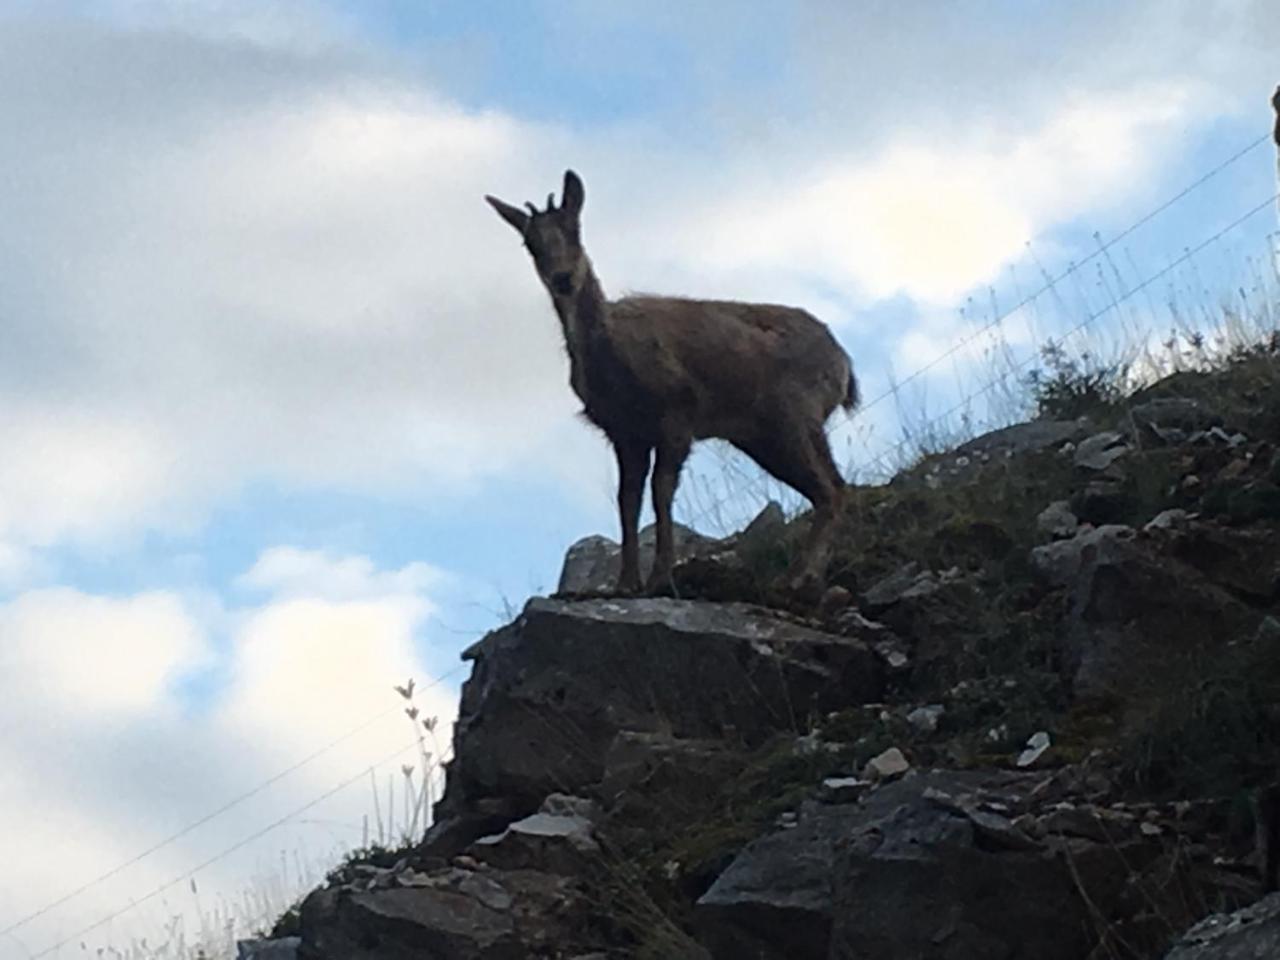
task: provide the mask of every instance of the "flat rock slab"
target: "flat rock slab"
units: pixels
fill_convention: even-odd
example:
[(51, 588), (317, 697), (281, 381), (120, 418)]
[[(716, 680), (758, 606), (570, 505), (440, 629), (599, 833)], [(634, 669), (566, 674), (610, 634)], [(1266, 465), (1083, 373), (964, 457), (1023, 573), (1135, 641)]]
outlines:
[(1280, 893), (1273, 893), (1249, 906), (1230, 914), (1214, 914), (1192, 927), (1179, 941), (1165, 960), (1266, 960), (1280, 956)]
[(747, 605), (664, 599), (564, 600), (534, 599), (513, 623), (489, 635), (463, 655), (476, 663), (471, 677), (464, 686), (447, 791), (437, 813), (443, 817), (460, 816), (484, 797), (514, 798), (517, 816), (533, 812), (548, 793), (588, 792), (604, 778), (608, 750), (621, 730), (660, 734), (683, 739), (716, 739), (752, 747), (779, 731), (802, 733), (809, 718), (855, 703), (876, 700), (883, 690), (881, 661), (862, 640), (819, 632)]
[(878, 697), (881, 691), (879, 660), (861, 640), (818, 632), (747, 605), (661, 599), (630, 599), (569, 601), (534, 599), (514, 623), (491, 634), (463, 655), (476, 662), (471, 679), (464, 685), (452, 778), (473, 759), (483, 767), (472, 771), (500, 790), (531, 777), (538, 797), (600, 780), (607, 750), (619, 730), (660, 733), (683, 739), (731, 739), (756, 745), (778, 730), (794, 732), (814, 711)]
[(588, 910), (583, 906), (580, 884), (567, 878), (530, 871), (493, 871), (484, 873), (448, 868), (430, 875), (407, 874), (389, 888), (361, 891), (335, 887), (318, 891), (306, 898), (301, 911), (304, 937), (300, 956), (314, 960), (418, 960), (428, 957), (438, 960), (527, 960), (532, 956), (549, 956), (551, 949), (570, 944), (583, 934)]

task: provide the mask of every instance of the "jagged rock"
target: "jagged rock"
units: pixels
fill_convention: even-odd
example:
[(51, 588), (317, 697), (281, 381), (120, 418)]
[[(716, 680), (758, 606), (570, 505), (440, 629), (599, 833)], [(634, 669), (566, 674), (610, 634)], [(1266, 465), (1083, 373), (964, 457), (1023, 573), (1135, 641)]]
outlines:
[(1151, 533), (1178, 529), (1188, 521), (1197, 518), (1199, 514), (1194, 514), (1182, 509), (1167, 509), (1158, 514), (1142, 527), (1145, 533)]
[(864, 775), (874, 780), (886, 780), (903, 774), (910, 769), (910, 764), (899, 748), (891, 747), (869, 760), (864, 770)]
[(921, 484), (934, 489), (947, 484), (967, 483), (974, 480), (984, 465), (1046, 450), (1059, 448), (1086, 435), (1088, 428), (1087, 421), (1061, 421), (1037, 420), (1013, 425), (983, 434), (947, 453), (930, 456), (915, 469), (901, 473), (893, 478), (892, 485), (908, 487)]
[(419, 960), (422, 956), (441, 960), (519, 960), (535, 956), (557, 956), (576, 947), (581, 953), (595, 946), (591, 901), (580, 880), (528, 870), (476, 872), (448, 867), (418, 878), (416, 884), (363, 892), (335, 886), (312, 893), (302, 904), (303, 941), (298, 955), (309, 960)]
[(1016, 764), (1019, 768), (1027, 768), (1035, 765), (1048, 750), (1051, 745), (1051, 740), (1047, 732), (1039, 731), (1028, 740), (1026, 746), (1017, 759)]
[(1163, 547), (1173, 556), (1199, 571), (1210, 581), (1254, 602), (1268, 603), (1280, 596), (1280, 544), (1271, 530), (1231, 528), (1184, 514), (1177, 522), (1160, 525), (1153, 532), (1160, 534)]
[(783, 537), (786, 527), (786, 518), (780, 503), (771, 500), (741, 532), (731, 539), (734, 551), (744, 557), (752, 557), (765, 550), (770, 549)]
[(1114, 431), (1105, 431), (1089, 437), (1079, 443), (1075, 450), (1073, 460), (1077, 467), (1095, 471), (1102, 471), (1109, 467), (1117, 460), (1129, 452), (1129, 448), (1122, 434)]
[(1069, 501), (1061, 500), (1049, 504), (1037, 517), (1036, 523), (1037, 529), (1055, 538), (1064, 538), (1074, 536), (1081, 522), (1071, 510)]
[(1133, 424), (1139, 428), (1148, 427), (1156, 437), (1163, 437), (1166, 431), (1179, 431), (1184, 437), (1197, 431), (1205, 431), (1222, 423), (1222, 418), (1196, 400), (1187, 398), (1157, 398), (1133, 406), (1129, 412)]
[(925, 801), (965, 817), (973, 825), (977, 839), (986, 845), (1007, 850), (1029, 850), (1040, 849), (1034, 834), (1029, 834), (1007, 816), (1010, 805), (1000, 801), (992, 801), (969, 795), (954, 796), (935, 787), (926, 787), (920, 794)]
[(1032, 567), (1053, 586), (1068, 586), (1072, 601), (1065, 632), (1065, 660), (1076, 696), (1093, 698), (1122, 689), (1175, 647), (1190, 650), (1250, 633), (1260, 618), (1224, 589), (1212, 583), (1190, 565), (1157, 552), (1149, 540), (1140, 537), (1129, 527), (1106, 526), (1031, 550)]
[(1206, 431), (1204, 435), (1206, 440), (1222, 444), (1233, 449), (1242, 445), (1248, 442), (1248, 438), (1243, 434), (1238, 432), (1229, 434), (1219, 426), (1215, 426)]
[(831, 881), (836, 841), (864, 817), (860, 806), (807, 804), (802, 807), (795, 827), (766, 835), (749, 844), (697, 902), (695, 917), (700, 941), (708, 946), (716, 960), (737, 960), (748, 957), (826, 960), (832, 919)]
[(456, 856), (478, 837), (500, 832), (512, 821), (528, 814), (531, 809), (526, 797), (474, 796), (469, 803), (459, 804), (450, 812), (437, 807), (435, 819), (423, 840), (424, 846), (435, 855), (447, 858)]
[(600, 814), (591, 800), (554, 794), (547, 798), (539, 812), (509, 824), (501, 833), (479, 838), (468, 848), (472, 856), (482, 863), (503, 869), (535, 869), (560, 874), (569, 874), (580, 868), (583, 856), (594, 856), (600, 851), (594, 832), (594, 823)]
[(1072, 538), (1033, 548), (1030, 557), (1033, 569), (1051, 585), (1058, 587), (1065, 586), (1077, 580), (1088, 556), (1093, 562), (1120, 563), (1127, 554), (1125, 545), (1137, 535), (1131, 527), (1120, 525), (1106, 525), (1097, 528), (1086, 530)]
[[(746, 605), (658, 599), (568, 601), (533, 599), (514, 623), (494, 632), (463, 654), (475, 662), (472, 676), (464, 685), (446, 791), (436, 813), (441, 824), (467, 816), (481, 798), (502, 797), (517, 818), (532, 813), (548, 793), (595, 791), (604, 778), (608, 751), (621, 730), (657, 733), (688, 739), (718, 738), (754, 747), (778, 731), (794, 731), (804, 718), (823, 715), (848, 703), (878, 699), (883, 683), (881, 661), (861, 640), (818, 632)], [(431, 834), (425, 847), (436, 852)]]
[(902, 601), (920, 599), (934, 595), (945, 586), (962, 578), (961, 570), (954, 568), (938, 573), (931, 570), (921, 570), (919, 564), (913, 561), (871, 586), (863, 596), (863, 607), (874, 614)]
[(906, 719), (913, 727), (923, 733), (933, 733), (937, 731), (940, 720), (945, 712), (945, 706), (941, 704), (929, 704), (915, 708), (907, 714)]
[(297, 960), (300, 941), (299, 937), (270, 938), (237, 941), (237, 960)]
[(1114, 811), (1098, 805), (1062, 802), (1036, 820), (1036, 834), (1043, 836), (1054, 834), (1086, 839), (1100, 843), (1107, 843), (1134, 839), (1133, 833), (1140, 833), (1136, 819), (1125, 811)]
[[(556, 593), (566, 595), (607, 593), (615, 589), (621, 566), (621, 546), (612, 539), (599, 535), (592, 535), (579, 540), (570, 546), (565, 556)], [(672, 525), (677, 559), (682, 560), (710, 555), (724, 548), (724, 541), (703, 536), (690, 528), (677, 523)], [(648, 570), (653, 561), (656, 539), (656, 526), (652, 524), (639, 531), (639, 543), (641, 570)]]
[(1268, 960), (1280, 956), (1280, 893), (1272, 893), (1253, 904), (1229, 914), (1212, 914), (1184, 933), (1165, 960)]
[(859, 960), (871, 957), (1034, 957), (1038, 960), (1080, 960), (1097, 944), (1097, 928), (1089, 920), (1095, 910), (1109, 922), (1146, 905), (1124, 901), (1127, 883), (1152, 860), (1160, 842), (1137, 833), (1104, 844), (1063, 835), (1040, 840), (1019, 828), (1007, 813), (1024, 805), (1036, 779), (1023, 775), (962, 771), (919, 771), (867, 793), (856, 806), (804, 805), (795, 827), (770, 833), (747, 845), (697, 903), (694, 922), (716, 960), (737, 960), (744, 957)]
[[(871, 957), (973, 958), (1024, 957), (1040, 960), (1077, 960), (1088, 955), (1097, 938), (1090, 920), (1091, 908), (1108, 917), (1117, 909), (1127, 876), (1126, 855), (1141, 863), (1134, 845), (1111, 846), (1080, 841), (1067, 857), (1054, 857), (1051, 847), (1024, 834), (1005, 816), (984, 808), (977, 796), (984, 788), (982, 777), (941, 771), (905, 778), (879, 790), (864, 803), (860, 821), (848, 828), (837, 846), (832, 906), (833, 923), (829, 955), (832, 960), (860, 960)], [(1029, 781), (1004, 781), (1025, 790)], [(1077, 882), (1086, 886), (1089, 902), (1082, 897)], [(947, 803), (939, 803), (939, 794), (949, 795)], [(1014, 797), (1001, 806), (1016, 805)]]
[(819, 797), (824, 803), (835, 804), (849, 804), (855, 802), (874, 785), (873, 781), (857, 777), (849, 776), (845, 777), (829, 777), (824, 779), (820, 786)]
[(1076, 440), (1086, 433), (1087, 424), (1077, 420), (1067, 421), (1035, 420), (991, 431), (961, 445), (953, 452), (959, 456), (970, 456), (1009, 457), (1058, 447), (1067, 442)]
[(1091, 481), (1071, 496), (1069, 503), (1072, 510), (1084, 524), (1105, 525), (1119, 523), (1131, 515), (1136, 506), (1132, 483), (1128, 479), (1117, 477), (1104, 477)]

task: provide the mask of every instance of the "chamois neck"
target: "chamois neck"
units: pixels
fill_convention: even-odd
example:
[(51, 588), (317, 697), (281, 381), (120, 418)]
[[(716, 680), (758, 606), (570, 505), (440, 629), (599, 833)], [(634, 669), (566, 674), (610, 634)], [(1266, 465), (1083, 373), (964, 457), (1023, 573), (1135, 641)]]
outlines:
[(587, 337), (603, 331), (606, 320), (606, 300), (602, 288), (589, 260), (585, 260), (585, 274), (572, 298), (554, 298), (555, 307), (560, 319), (568, 350), (573, 359), (579, 359)]

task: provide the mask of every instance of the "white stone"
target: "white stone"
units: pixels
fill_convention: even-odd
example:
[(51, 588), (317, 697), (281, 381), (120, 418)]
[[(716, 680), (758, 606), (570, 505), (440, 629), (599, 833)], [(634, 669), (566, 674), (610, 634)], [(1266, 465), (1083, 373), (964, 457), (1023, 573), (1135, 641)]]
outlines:
[(898, 747), (892, 747), (868, 761), (864, 769), (864, 775), (876, 780), (883, 780), (899, 776), (910, 769), (910, 764)]
[(906, 720), (915, 728), (926, 733), (932, 733), (937, 730), (941, 716), (945, 713), (945, 707), (940, 704), (930, 704), (918, 707), (907, 714)]
[(1051, 740), (1048, 732), (1040, 731), (1028, 739), (1026, 747), (1018, 757), (1016, 764), (1019, 768), (1026, 768), (1035, 764), (1051, 746)]

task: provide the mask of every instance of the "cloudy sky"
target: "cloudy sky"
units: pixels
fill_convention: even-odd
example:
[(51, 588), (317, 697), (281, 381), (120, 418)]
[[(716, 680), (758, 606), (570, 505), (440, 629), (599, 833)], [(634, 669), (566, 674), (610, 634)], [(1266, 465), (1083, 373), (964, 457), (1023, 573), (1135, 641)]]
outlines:
[[(520, 243), (480, 198), (543, 199), (570, 165), (586, 180), (585, 239), (607, 291), (643, 290), (793, 303), (818, 313), (852, 352), (868, 399), (930, 362), (1268, 131), (1280, 26), (1264, 0), (1192, 0), (786, 3), (539, 0), (0, 0), (0, 763), (1, 959), (63, 955), (160, 931), (168, 916), (210, 914), (356, 842), (373, 803), (367, 768), (395, 778), (414, 736), (390, 686), (412, 676), (446, 737), (462, 649), (532, 593), (554, 589), (563, 550), (580, 535), (614, 532), (612, 456), (576, 416), (557, 324)], [(1274, 224), (1275, 155), (1265, 141), (1002, 324), (1010, 358), (1029, 358), (1038, 338), (1098, 313), (1097, 332), (1168, 323), (1167, 304), (1202, 311), (1257, 279)], [(696, 457), (678, 510), (703, 525), (752, 512), (765, 489), (747, 469), (717, 452)], [(909, 401), (944, 408), (994, 371), (981, 338), (912, 382)], [(853, 476), (898, 436), (901, 404), (887, 401), (832, 427)], [(1262, 210), (1109, 312), (1109, 304), (1260, 204)], [(181, 876), (179, 883), (85, 935), (80, 931)], [(168, 844), (164, 841), (249, 792), (252, 796)], [(273, 831), (267, 827), (346, 782), (353, 782)], [(260, 837), (186, 879), (186, 873), (259, 832)]]

